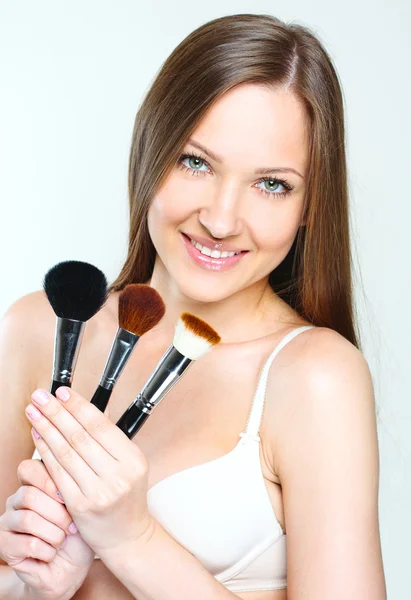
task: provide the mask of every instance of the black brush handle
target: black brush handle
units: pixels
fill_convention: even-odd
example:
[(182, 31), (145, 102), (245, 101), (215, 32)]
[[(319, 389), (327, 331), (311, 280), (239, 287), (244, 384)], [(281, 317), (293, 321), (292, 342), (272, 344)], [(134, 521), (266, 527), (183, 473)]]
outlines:
[(112, 391), (105, 388), (99, 385), (96, 390), (91, 400), (91, 404), (95, 405), (102, 413), (105, 410), (109, 401)]
[(64, 383), (59, 381), (53, 380), (52, 381), (50, 388), (50, 393), (55, 396), (55, 393), (58, 388), (62, 386), (69, 387), (71, 387), (71, 383)]
[(131, 440), (142, 426), (146, 420), (150, 415), (147, 413), (142, 411), (136, 404), (132, 404), (119, 419), (116, 424)]

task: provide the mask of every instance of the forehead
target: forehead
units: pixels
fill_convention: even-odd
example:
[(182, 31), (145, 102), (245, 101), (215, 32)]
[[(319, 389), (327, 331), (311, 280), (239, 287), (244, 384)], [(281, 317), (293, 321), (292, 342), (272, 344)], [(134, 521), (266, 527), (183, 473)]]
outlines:
[(288, 161), (286, 165), (277, 164), (274, 166), (291, 166), (305, 170), (308, 154), (308, 140), (306, 115), (303, 105), (293, 93), (283, 89), (271, 89), (253, 84), (242, 84), (223, 94), (208, 110), (192, 134), (191, 137), (222, 157), (225, 162), (246, 161), (249, 167), (271, 166), (271, 162)]

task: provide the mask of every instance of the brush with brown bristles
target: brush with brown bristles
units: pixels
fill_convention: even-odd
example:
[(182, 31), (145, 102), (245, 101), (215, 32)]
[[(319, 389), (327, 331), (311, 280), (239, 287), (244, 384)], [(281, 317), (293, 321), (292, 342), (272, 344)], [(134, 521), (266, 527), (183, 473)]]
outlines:
[(221, 339), (217, 332), (203, 320), (185, 311), (177, 322), (173, 343), (163, 355), (153, 373), (141, 391), (116, 424), (131, 440), (161, 400), (172, 388), (191, 363), (204, 355), (214, 346), (219, 343)]
[(118, 311), (119, 327), (111, 348), (100, 382), (93, 396), (91, 403), (104, 412), (116, 383), (132, 353), (139, 338), (155, 326), (162, 318), (165, 312), (165, 305), (159, 293), (153, 288), (144, 284), (128, 284), (119, 295)]

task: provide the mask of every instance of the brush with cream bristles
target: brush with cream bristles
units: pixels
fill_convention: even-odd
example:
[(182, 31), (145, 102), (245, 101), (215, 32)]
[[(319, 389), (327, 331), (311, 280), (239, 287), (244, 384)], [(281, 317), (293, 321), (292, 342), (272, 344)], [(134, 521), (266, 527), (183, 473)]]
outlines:
[(213, 328), (204, 321), (190, 313), (186, 312), (181, 315), (177, 323), (173, 343), (168, 349), (160, 360), (154, 371), (137, 397), (121, 417), (116, 424), (131, 440), (161, 400), (171, 389), (193, 361), (199, 359), (220, 342), (221, 338)]
[(165, 311), (165, 305), (159, 293), (153, 288), (145, 284), (128, 284), (120, 294), (118, 306), (118, 314), (119, 326), (114, 340), (99, 384), (93, 396), (91, 403), (104, 412), (116, 383), (128, 361), (139, 338), (157, 325), (164, 315)]

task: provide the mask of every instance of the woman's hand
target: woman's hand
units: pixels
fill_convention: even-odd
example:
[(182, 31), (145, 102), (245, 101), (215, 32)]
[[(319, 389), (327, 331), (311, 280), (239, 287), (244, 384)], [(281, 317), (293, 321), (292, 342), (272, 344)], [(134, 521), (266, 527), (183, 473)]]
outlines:
[(35, 444), (50, 475), (61, 493), (65, 503), (82, 537), (94, 550), (103, 561), (113, 556), (125, 555), (130, 545), (146, 538), (154, 531), (155, 521), (148, 512), (147, 499), (148, 477), (148, 463), (143, 453), (124, 433), (93, 405), (69, 388), (61, 387), (56, 392), (57, 399), (45, 390), (38, 390), (32, 394), (33, 404), (27, 407), (26, 414), (33, 426), (32, 434)]
[(5, 513), (0, 516), (0, 557), (12, 568), (27, 587), (27, 597), (42, 599), (70, 599), (84, 582), (94, 558), (94, 553), (73, 527), (72, 519), (57, 493), (57, 489), (40, 460), (25, 460), (18, 466), (18, 477), (22, 486), (7, 500)]

